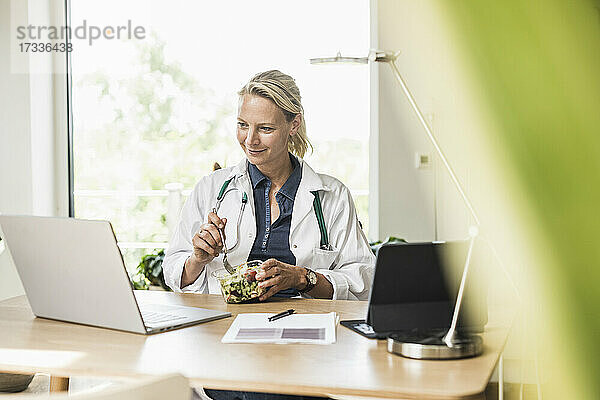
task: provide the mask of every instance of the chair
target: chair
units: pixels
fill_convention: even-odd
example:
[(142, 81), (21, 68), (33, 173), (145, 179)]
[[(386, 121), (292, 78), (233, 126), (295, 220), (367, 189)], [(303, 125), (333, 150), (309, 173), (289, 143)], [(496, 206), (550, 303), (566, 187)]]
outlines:
[(14, 394), (4, 395), (0, 394), (0, 400), (40, 400), (44, 399), (57, 400), (160, 400), (164, 399), (175, 400), (190, 400), (191, 396), (191, 389), (189, 385), (188, 379), (178, 374), (174, 374), (164, 376), (146, 379), (130, 383), (126, 383), (121, 386), (96, 392), (86, 392), (70, 395), (66, 393), (35, 395)]

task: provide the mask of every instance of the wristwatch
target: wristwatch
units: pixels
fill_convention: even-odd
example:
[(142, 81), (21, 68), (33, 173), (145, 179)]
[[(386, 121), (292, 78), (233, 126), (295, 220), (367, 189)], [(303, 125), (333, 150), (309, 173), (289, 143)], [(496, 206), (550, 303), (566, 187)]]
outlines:
[(316, 285), (317, 281), (317, 277), (316, 273), (312, 270), (308, 268), (305, 268), (307, 272), (306, 271), (306, 276), (307, 282), (306, 287), (301, 290), (298, 291), (301, 293), (305, 293), (311, 291)]

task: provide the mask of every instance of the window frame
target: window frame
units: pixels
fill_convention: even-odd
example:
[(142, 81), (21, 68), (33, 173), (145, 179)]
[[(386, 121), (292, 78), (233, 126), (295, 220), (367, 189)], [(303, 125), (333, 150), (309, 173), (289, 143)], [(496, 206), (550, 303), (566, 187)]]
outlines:
[[(73, 102), (72, 67), (72, 61), (70, 52), (65, 52), (66, 56), (65, 60), (66, 74), (66, 94), (65, 98), (66, 104), (66, 122), (67, 144), (67, 165), (68, 181), (67, 185), (68, 189), (68, 217), (75, 218), (74, 197), (74, 178), (73, 127), (73, 117), (72, 106)], [(64, 5), (65, 25), (71, 28), (71, 0), (64, 0)], [(66, 46), (69, 47), (70, 39), (66, 34)]]

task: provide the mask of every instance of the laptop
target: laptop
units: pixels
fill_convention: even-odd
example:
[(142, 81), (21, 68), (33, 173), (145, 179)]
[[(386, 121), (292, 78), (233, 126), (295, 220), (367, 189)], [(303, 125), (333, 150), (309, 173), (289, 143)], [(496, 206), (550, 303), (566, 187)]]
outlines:
[[(376, 267), (369, 302), (368, 312), (366, 320), (357, 320), (341, 321), (341, 324), (364, 336), (371, 338), (383, 339), (393, 333), (414, 331), (443, 332), (450, 326), (454, 306), (469, 244), (463, 241), (455, 242), (438, 242), (391, 244), (381, 247), (377, 255)], [(461, 311), (458, 323), (458, 330), (466, 332), (482, 332), (487, 320), (487, 290), (479, 276), (482, 267), (476, 244), (472, 258)]]
[(33, 313), (38, 317), (144, 334), (152, 334), (232, 316), (229, 312), (184, 306), (138, 303), (128, 276), (111, 224), (107, 221), (85, 220), (71, 218), (0, 215), (0, 225), (6, 245), (11, 255), (23, 285)]

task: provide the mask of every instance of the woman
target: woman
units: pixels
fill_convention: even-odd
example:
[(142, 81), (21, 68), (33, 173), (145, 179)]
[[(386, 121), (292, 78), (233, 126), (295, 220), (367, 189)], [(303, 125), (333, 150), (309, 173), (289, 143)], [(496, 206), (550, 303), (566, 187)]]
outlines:
[[(210, 273), (223, 267), (223, 240), (227, 246), (227, 259), (232, 266), (250, 260), (263, 260), (262, 269), (256, 277), (267, 291), (259, 299), (263, 301), (276, 294), (289, 296), (300, 294), (315, 298), (368, 300), (374, 265), (374, 257), (359, 224), (349, 190), (335, 178), (314, 172), (302, 158), (310, 145), (307, 136), (300, 93), (292, 77), (275, 70), (257, 74), (239, 92), (237, 139), (247, 158), (236, 166), (215, 171), (198, 182), (182, 209), (181, 219), (174, 233), (163, 264), (165, 281), (176, 292), (220, 293), (219, 283)], [(216, 213), (212, 211), (224, 186), (224, 196)]]

